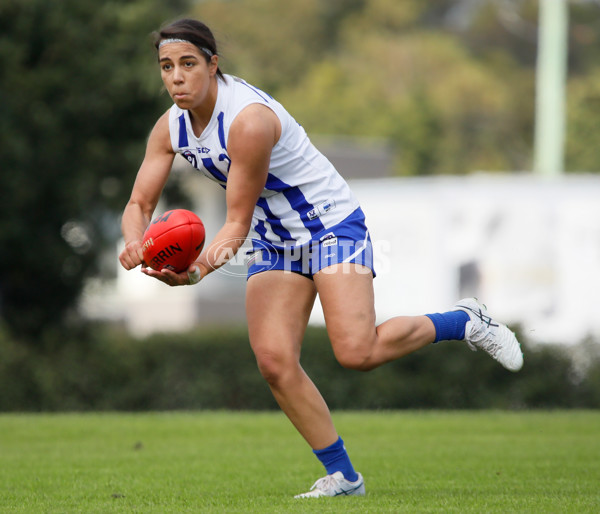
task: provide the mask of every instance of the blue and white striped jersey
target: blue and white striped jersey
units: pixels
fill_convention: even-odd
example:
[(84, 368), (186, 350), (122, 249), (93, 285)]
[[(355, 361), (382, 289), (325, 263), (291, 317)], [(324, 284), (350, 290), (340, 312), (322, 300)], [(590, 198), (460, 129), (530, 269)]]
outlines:
[(173, 149), (187, 159), (194, 167), (225, 188), (231, 160), (227, 152), (228, 132), (235, 118), (248, 105), (258, 103), (271, 108), (279, 118), (282, 128), (280, 139), (273, 149), (266, 185), (254, 209), (252, 225), (249, 236), (282, 247), (295, 246), (305, 243), (349, 216), (359, 205), (349, 187), (330, 162), (313, 146), (304, 130), (282, 106), (269, 95), (236, 77), (225, 75), (225, 80), (219, 79), (217, 100), (211, 120), (199, 137), (193, 133), (188, 111), (173, 105), (170, 111), (170, 133)]

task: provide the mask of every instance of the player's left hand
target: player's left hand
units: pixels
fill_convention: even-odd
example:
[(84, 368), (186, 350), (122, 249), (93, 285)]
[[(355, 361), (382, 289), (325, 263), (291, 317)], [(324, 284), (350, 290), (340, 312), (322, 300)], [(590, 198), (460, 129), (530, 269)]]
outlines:
[(197, 266), (193, 264), (187, 270), (180, 273), (176, 273), (172, 270), (164, 269), (157, 271), (149, 267), (142, 267), (142, 272), (147, 275), (156, 279), (172, 287), (195, 284), (200, 281), (200, 270)]

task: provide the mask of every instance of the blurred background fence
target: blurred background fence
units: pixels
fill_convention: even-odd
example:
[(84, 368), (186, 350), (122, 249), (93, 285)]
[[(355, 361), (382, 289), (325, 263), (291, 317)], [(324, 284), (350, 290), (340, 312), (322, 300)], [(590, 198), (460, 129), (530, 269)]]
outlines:
[[(377, 278), (379, 316), (442, 308), (458, 293), (479, 293), (521, 331), (529, 347), (526, 368), (518, 375), (506, 375), (478, 355), (464, 355), (449, 346), (432, 348), (366, 375), (343, 370), (334, 362), (316, 309), (304, 352), (305, 365), (334, 407), (597, 407), (599, 391), (598, 353), (600, 330), (595, 311), (600, 302), (600, 220), (594, 196), (600, 184), (600, 6), (596, 0), (342, 0), (286, 2), (275, 0), (93, 2), (89, 0), (0, 0), (0, 312), (0, 410), (223, 408), (272, 408), (273, 402), (255, 367), (245, 335), (242, 302), (244, 280), (236, 273), (213, 275), (198, 288), (169, 290), (120, 271), (115, 258), (120, 247), (119, 216), (127, 199), (153, 123), (171, 104), (161, 85), (150, 34), (164, 22), (188, 14), (212, 26), (220, 46), (222, 68), (261, 87), (282, 102), (353, 185), (380, 236), (384, 257), (397, 264)], [(549, 66), (565, 67), (550, 123), (559, 126), (560, 167), (542, 175), (539, 145), (539, 79), (542, 7), (560, 5), (563, 12), (554, 28), (556, 41), (565, 28), (564, 57), (560, 47)], [(211, 236), (225, 212), (219, 191), (181, 167), (167, 186), (161, 207), (193, 207), (206, 221)], [(485, 226), (470, 225), (469, 208), (483, 202)], [(445, 246), (421, 244), (413, 233), (428, 234), (430, 244), (444, 229)], [(422, 276), (429, 265), (433, 281), (411, 284), (407, 277)], [(404, 246), (396, 253), (387, 253), (399, 239)], [(481, 238), (483, 229), (496, 233), (495, 239)], [(490, 250), (510, 249), (490, 260)], [(485, 171), (485, 185), (472, 186)]]

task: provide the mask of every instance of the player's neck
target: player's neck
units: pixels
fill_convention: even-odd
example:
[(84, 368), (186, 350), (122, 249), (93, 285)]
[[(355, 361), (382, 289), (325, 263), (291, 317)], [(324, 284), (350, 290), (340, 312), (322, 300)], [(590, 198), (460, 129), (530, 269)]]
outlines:
[(198, 106), (189, 110), (189, 113), (193, 131), (196, 136), (200, 136), (210, 121), (212, 117), (216, 103), (218, 94), (218, 82), (215, 76), (211, 81), (204, 101)]

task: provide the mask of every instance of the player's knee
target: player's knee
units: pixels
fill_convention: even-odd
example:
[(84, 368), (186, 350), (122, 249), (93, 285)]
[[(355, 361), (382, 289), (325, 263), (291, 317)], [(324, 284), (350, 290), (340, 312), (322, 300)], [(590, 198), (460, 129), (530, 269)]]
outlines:
[(284, 357), (268, 352), (263, 352), (256, 355), (258, 367), (261, 374), (268, 384), (274, 387), (279, 387), (289, 374), (289, 369), (290, 365)]
[(281, 363), (277, 359), (270, 355), (257, 355), (257, 362), (259, 370), (264, 379), (270, 384), (276, 383), (281, 375), (282, 371)]
[(368, 356), (357, 355), (353, 354), (344, 354), (337, 357), (338, 362), (345, 368), (360, 371), (369, 371), (377, 367), (371, 364)]
[(351, 339), (344, 341), (338, 341), (334, 346), (334, 353), (339, 364), (345, 368), (361, 371), (368, 371), (374, 368), (370, 361), (371, 352), (366, 346), (359, 341), (354, 341)]

